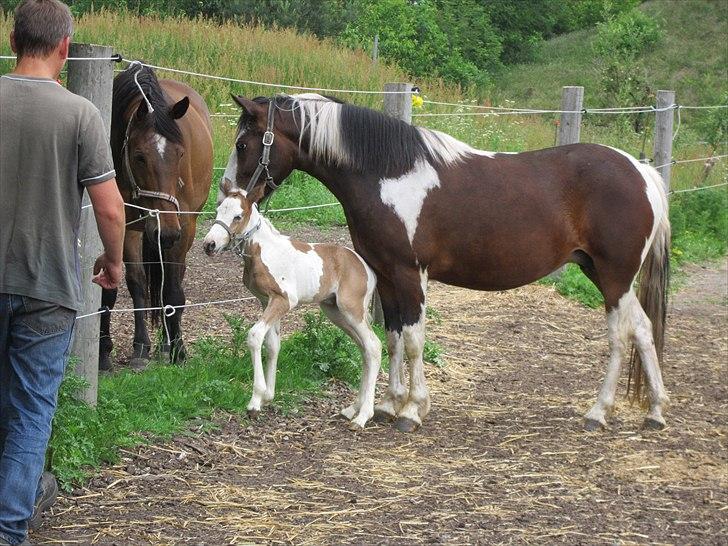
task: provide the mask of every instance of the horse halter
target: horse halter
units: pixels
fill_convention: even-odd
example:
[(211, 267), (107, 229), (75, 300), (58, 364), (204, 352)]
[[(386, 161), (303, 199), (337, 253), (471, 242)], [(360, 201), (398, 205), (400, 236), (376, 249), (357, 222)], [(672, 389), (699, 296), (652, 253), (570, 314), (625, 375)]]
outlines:
[(275, 136), (273, 132), (274, 124), (275, 100), (271, 99), (268, 107), (267, 126), (262, 138), (263, 148), (262, 154), (257, 167), (250, 179), (246, 188), (246, 193), (249, 193), (255, 186), (264, 170), (266, 175), (265, 182), (272, 190), (276, 190), (280, 186), (274, 182), (272, 177), (269, 172), (270, 154), (271, 149)]
[(255, 226), (251, 228), (240, 236), (234, 233), (226, 223), (217, 219), (213, 223), (213, 225), (220, 225), (227, 233), (229, 237), (229, 242), (223, 250), (231, 250), (237, 254), (240, 258), (246, 256), (243, 251), (243, 247), (248, 239), (261, 227), (262, 221), (262, 217), (259, 217), (258, 221)]
[[(140, 197), (147, 197), (155, 199), (159, 199), (170, 202), (175, 205), (177, 212), (181, 211), (180, 203), (175, 196), (163, 192), (153, 191), (140, 188), (135, 179), (131, 166), (129, 156), (129, 148), (128, 144), (131, 125), (135, 115), (133, 113), (126, 128), (124, 141), (122, 146), (123, 154), (123, 163), (125, 171), (131, 187), (132, 200), (137, 202)], [(179, 176), (178, 181), (180, 188), (184, 186), (183, 180)]]

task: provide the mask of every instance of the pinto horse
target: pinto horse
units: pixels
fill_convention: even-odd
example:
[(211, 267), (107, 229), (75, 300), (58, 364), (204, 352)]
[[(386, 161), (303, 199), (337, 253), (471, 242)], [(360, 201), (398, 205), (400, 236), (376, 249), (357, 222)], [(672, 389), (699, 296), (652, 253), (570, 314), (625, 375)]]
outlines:
[[(113, 84), (111, 146), (119, 190), (126, 203), (160, 211), (152, 214), (132, 206), (126, 208), (127, 225), (123, 252), (126, 269), (126, 281), (135, 308), (184, 305), (185, 301), (183, 286), (186, 255), (193, 243), (196, 227), (197, 215), (184, 212), (200, 212), (208, 196), (212, 178), (213, 151), (209, 111), (202, 97), (187, 85), (173, 80), (158, 80), (152, 69), (133, 63), (129, 68), (115, 77)], [(181, 329), (181, 308), (172, 313), (151, 312), (155, 324), (161, 316), (168, 336), (160, 350), (174, 362), (184, 360), (185, 352)], [(134, 311), (135, 329), (131, 364), (133, 368), (141, 369), (148, 363), (151, 345), (143, 311)], [(110, 315), (105, 313), (101, 320), (100, 355), (99, 368), (109, 370), (112, 342), (109, 334)], [(113, 308), (117, 295), (117, 290), (102, 290), (102, 305)], [(160, 265), (160, 250), (164, 264)]]
[[(331, 244), (310, 244), (292, 239), (278, 232), (272, 224), (258, 212), (255, 201), (262, 197), (263, 188), (259, 186), (253, 195), (231, 187), (231, 182), (225, 178), (220, 188), (225, 197), (218, 207), (216, 220), (203, 241), (204, 251), (211, 256), (225, 250), (234, 250), (243, 257), (244, 268), (243, 283), (260, 301), (264, 309), (262, 316), (250, 329), (247, 339), (254, 371), (253, 393), (247, 409), (250, 416), (257, 416), (263, 404), (274, 398), (277, 362), (280, 346), (280, 319), (300, 304), (317, 303), (332, 322), (341, 328), (359, 347), (363, 360), (363, 375), (358, 396), (354, 403), (341, 411), (353, 430), (360, 430), (373, 415), (375, 387), (381, 359), (381, 343), (371, 328), (368, 309), (376, 286), (376, 277), (364, 260), (349, 248)], [(263, 373), (261, 351), (264, 340), (267, 348), (267, 370)]]
[[(390, 368), (388, 389), (374, 416), (392, 420), (400, 431), (415, 431), (431, 408), (423, 370), (427, 279), (478, 290), (505, 290), (533, 282), (568, 262), (576, 263), (604, 295), (610, 352), (606, 375), (596, 402), (585, 416), (587, 430), (603, 427), (612, 409), (623, 356), (630, 341), (634, 344), (630, 377), (633, 394), (639, 397), (643, 381), (647, 383), (649, 409), (644, 426), (661, 429), (665, 424), (661, 408), (668, 400), (660, 372), (669, 270), (670, 229), (666, 194), (658, 172), (619, 150), (600, 145), (578, 144), (513, 154), (479, 151), (444, 133), (410, 125), (381, 113), (312, 94), (250, 99), (234, 97), (242, 109), (235, 143), (224, 175), (244, 189), (266, 184), (266, 197), (296, 168), (318, 178), (342, 204), (354, 247), (376, 273), (387, 333)], [(410, 386), (405, 385), (403, 363), (405, 353), (409, 362)], [(637, 295), (632, 287), (641, 269)]]

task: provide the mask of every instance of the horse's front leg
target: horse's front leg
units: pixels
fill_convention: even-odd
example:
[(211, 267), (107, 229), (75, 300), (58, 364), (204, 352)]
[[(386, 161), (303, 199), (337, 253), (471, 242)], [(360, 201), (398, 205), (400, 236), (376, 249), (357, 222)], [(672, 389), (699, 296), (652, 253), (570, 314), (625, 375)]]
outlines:
[[(99, 354), (99, 362), (98, 364), (99, 370), (108, 371), (112, 369), (111, 355), (113, 344), (110, 333), (110, 329), (111, 313), (102, 313), (100, 319)], [(118, 289), (102, 289), (101, 306), (109, 309), (113, 309), (118, 295)]]
[(287, 298), (280, 295), (273, 295), (269, 300), (261, 318), (248, 332), (247, 343), (250, 351), (253, 368), (253, 390), (250, 402), (247, 407), (248, 415), (252, 418), (257, 417), (267, 392), (267, 386), (263, 371), (262, 358), (262, 345), (270, 329), (274, 327), (290, 308)]
[(174, 311), (163, 312), (163, 319), (166, 325), (165, 336), (169, 333), (169, 339), (164, 340), (160, 353), (169, 355), (169, 361), (173, 363), (183, 363), (186, 359), (186, 350), (183, 341), (181, 323), (184, 309), (177, 306), (185, 306), (186, 298), (182, 284), (186, 266), (181, 262), (175, 262), (176, 258), (169, 257), (170, 263), (165, 263), (165, 280), (162, 300), (165, 306), (169, 305), (175, 307)]
[(267, 351), (267, 364), (265, 376), (266, 388), (262, 398), (263, 402), (269, 402), (273, 400), (275, 393), (275, 389), (277, 366), (277, 361), (281, 343), (280, 338), (280, 321), (270, 327), (265, 337), (265, 343)]
[(390, 422), (395, 420), (400, 410), (405, 404), (407, 397), (407, 390), (404, 365), (404, 341), (402, 333), (402, 323), (395, 291), (392, 285), (378, 275), (378, 288), (385, 320), (389, 365), (389, 378), (387, 390), (381, 402), (374, 407), (374, 419), (378, 422)]
[[(143, 232), (127, 231), (124, 242), (124, 259), (126, 266), (126, 282), (135, 309), (147, 307), (146, 290), (146, 276), (142, 260), (142, 242)], [(134, 311), (134, 333), (132, 357), (130, 361), (131, 368), (139, 370), (143, 369), (148, 365), (151, 343), (146, 324), (144, 311)]]
[[(169, 251), (165, 252), (165, 280), (163, 294), (164, 305), (183, 306), (187, 303), (183, 285), (184, 277), (186, 270), (186, 259), (189, 249), (193, 243), (196, 223), (193, 219), (185, 218), (182, 224), (182, 234), (180, 239)], [(187, 356), (183, 338), (181, 325), (184, 309), (180, 307), (175, 309), (174, 313), (164, 313), (163, 319), (166, 325), (166, 332), (169, 332), (169, 340), (165, 340), (165, 345), (161, 353), (169, 353), (169, 360), (173, 363), (181, 363), (185, 361)]]
[(398, 295), (403, 325), (402, 330), (404, 340), (405, 350), (409, 364), (410, 378), (410, 386), (407, 401), (399, 412), (395, 426), (399, 430), (403, 432), (413, 432), (422, 424), (422, 420), (430, 411), (430, 399), (424, 374), (423, 354), (425, 339), (425, 327), (427, 276), (426, 272), (414, 270), (402, 275), (397, 284), (399, 288)]

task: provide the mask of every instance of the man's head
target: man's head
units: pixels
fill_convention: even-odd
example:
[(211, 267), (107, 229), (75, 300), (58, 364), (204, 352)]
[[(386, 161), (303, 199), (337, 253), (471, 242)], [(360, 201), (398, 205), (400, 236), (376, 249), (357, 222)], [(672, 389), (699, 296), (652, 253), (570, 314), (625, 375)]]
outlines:
[(19, 60), (24, 57), (48, 58), (60, 45), (62, 55), (67, 57), (67, 50), (73, 30), (73, 20), (68, 6), (58, 0), (25, 0), (15, 9), (14, 24), (14, 29), (11, 35), (11, 45)]

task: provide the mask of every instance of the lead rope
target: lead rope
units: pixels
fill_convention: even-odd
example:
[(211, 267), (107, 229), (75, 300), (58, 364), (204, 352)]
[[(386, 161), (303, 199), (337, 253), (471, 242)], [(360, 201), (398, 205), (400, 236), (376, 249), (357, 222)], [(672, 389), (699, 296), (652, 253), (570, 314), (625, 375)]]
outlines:
[(128, 69), (132, 68), (134, 66), (138, 66), (139, 68), (134, 74), (134, 81), (147, 105), (149, 112), (154, 112), (154, 109), (147, 97), (138, 81), (138, 75), (144, 67), (140, 61), (132, 61), (129, 66)]
[[(165, 305), (164, 300), (164, 290), (165, 278), (163, 257), (163, 253), (161, 245), (161, 228), (160, 211), (156, 209), (149, 214), (156, 218), (158, 227), (157, 234), (159, 261), (161, 272), (160, 295), (160, 305), (163, 310), (163, 315), (162, 320), (168, 345), (171, 351), (172, 350), (171, 339), (166, 319), (172, 316), (177, 311), (174, 307)], [(172, 313), (168, 314), (168, 306)]]

